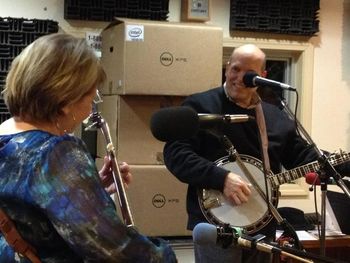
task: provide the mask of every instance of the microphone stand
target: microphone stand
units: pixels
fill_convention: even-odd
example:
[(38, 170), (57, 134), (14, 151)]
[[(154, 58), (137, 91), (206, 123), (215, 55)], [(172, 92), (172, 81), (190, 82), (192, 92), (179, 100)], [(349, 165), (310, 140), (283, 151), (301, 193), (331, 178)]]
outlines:
[[(266, 237), (264, 235), (260, 234), (254, 236), (250, 236), (238, 233), (235, 231), (230, 231), (230, 226), (226, 225), (222, 227), (217, 227), (218, 236), (223, 237), (219, 244), (224, 248), (226, 248), (231, 244), (237, 246), (244, 247), (252, 249), (256, 249), (263, 252), (291, 258), (298, 261), (308, 263), (317, 262), (334, 263), (334, 259), (306, 252), (301, 250), (286, 246), (279, 246), (274, 244), (274, 242), (267, 242), (262, 240)], [(342, 261), (338, 260), (337, 262), (341, 263)]]
[[(251, 173), (240, 158), (239, 154), (235, 148), (232, 143), (226, 135), (220, 137), (222, 144), (228, 153), (231, 161), (235, 161), (238, 165), (242, 171), (249, 180), (252, 185), (256, 190), (259, 195), (266, 201), (267, 208), (278, 223), (278, 224), (282, 226), (289, 235), (291, 235), (295, 242), (295, 244), (298, 249), (302, 249), (302, 245), (294, 229), (291, 225), (286, 219), (282, 217), (276, 208), (272, 203), (256, 181)], [(264, 175), (266, 179), (266, 171), (264, 168)], [(268, 189), (266, 192), (268, 193)]]
[(313, 263), (313, 261), (305, 258), (305, 254), (302, 254), (303, 257), (301, 257), (294, 252), (297, 250), (291, 250), (288, 252), (281, 248), (282, 247), (275, 246), (270, 243), (266, 242), (260, 242), (265, 236), (260, 234), (253, 237), (249, 236), (244, 236), (236, 238), (235, 242), (236, 244), (244, 247), (253, 248), (266, 253), (278, 254), (278, 255), (287, 257), (292, 258), (299, 261), (307, 263)]
[(345, 184), (338, 172), (336, 171), (322, 151), (318, 148), (308, 133), (304, 128), (297, 118), (292, 112), (283, 100), (280, 97), (280, 108), (284, 110), (289, 116), (289, 117), (295, 121), (297, 130), (299, 130), (302, 134), (306, 140), (315, 150), (319, 156), (318, 160), (319, 166), (319, 173), (321, 184), (321, 236), (319, 237), (320, 241), (320, 249), (321, 255), (325, 256), (325, 236), (326, 214), (326, 200), (327, 184), (329, 177), (333, 177), (337, 184), (350, 199), (350, 192), (348, 188)]
[[(326, 257), (326, 256), (319, 255), (312, 253), (306, 252), (299, 250), (286, 246), (276, 246), (284, 252), (286, 252), (290, 254), (292, 254), (296, 257), (305, 258), (307, 258), (311, 260), (315, 260), (315, 262), (321, 262), (330, 263), (334, 263), (335, 261), (333, 258)], [(345, 263), (345, 261), (339, 260), (336, 261), (338, 263)], [(283, 253), (282, 255), (284, 255)]]

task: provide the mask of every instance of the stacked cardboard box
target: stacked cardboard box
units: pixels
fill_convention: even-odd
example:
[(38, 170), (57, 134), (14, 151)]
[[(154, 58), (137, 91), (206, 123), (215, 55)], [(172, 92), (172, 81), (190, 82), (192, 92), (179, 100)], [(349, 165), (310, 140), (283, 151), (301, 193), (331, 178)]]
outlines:
[[(187, 95), (209, 89), (220, 85), (221, 81), (222, 57), (222, 28), (200, 24), (187, 24), (124, 19), (117, 19), (108, 26), (102, 33), (102, 62), (107, 74), (107, 84), (103, 89), (104, 101), (98, 108), (109, 124), (113, 141), (116, 147), (118, 161), (127, 161), (131, 166), (134, 180), (127, 190), (128, 198), (136, 226), (142, 233), (152, 236), (183, 236), (192, 234), (186, 228), (187, 221), (186, 206), (186, 195), (187, 185), (180, 182), (165, 168), (163, 161), (163, 149), (164, 143), (156, 140), (152, 135), (149, 126), (151, 117), (155, 112), (164, 107), (179, 106)], [(105, 150), (105, 144), (103, 136), (99, 134), (97, 140), (97, 154), (103, 157)]]

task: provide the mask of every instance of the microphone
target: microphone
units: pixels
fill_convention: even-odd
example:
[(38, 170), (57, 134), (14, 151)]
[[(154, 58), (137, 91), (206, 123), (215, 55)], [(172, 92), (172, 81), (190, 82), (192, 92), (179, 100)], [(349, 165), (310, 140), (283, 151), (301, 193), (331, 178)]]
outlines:
[[(321, 185), (321, 180), (316, 172), (312, 172), (305, 174), (305, 180), (307, 184), (314, 185)], [(326, 182), (328, 183), (326, 184), (337, 184), (335, 180), (331, 177), (329, 177)]]
[(201, 245), (213, 245), (217, 244), (224, 248), (228, 248), (231, 244), (235, 244), (236, 238), (242, 234), (242, 228), (234, 228), (227, 226), (225, 228), (206, 223), (199, 223), (194, 227), (193, 232), (193, 239), (194, 243)]
[(205, 128), (220, 123), (233, 123), (246, 122), (255, 118), (244, 114), (233, 115), (225, 114), (227, 115), (197, 113), (194, 109), (186, 106), (176, 106), (174, 107), (169, 107), (161, 109), (153, 114), (151, 117), (150, 126), (151, 131), (154, 137), (159, 140), (165, 142), (169, 141), (189, 138), (195, 135), (200, 128)]
[(259, 241), (266, 237), (260, 234), (253, 237), (247, 236), (241, 233), (243, 232), (241, 228), (236, 228), (225, 225), (224, 227), (220, 226), (216, 226), (211, 224), (205, 223), (198, 223), (193, 230), (193, 240), (196, 244), (203, 245), (219, 245), (223, 248), (229, 247), (230, 245), (246, 247), (256, 249), (264, 252), (271, 253), (281, 253), (281, 249)]
[(255, 72), (253, 71), (247, 71), (243, 77), (243, 82), (247, 88), (252, 88), (258, 86), (268, 86), (274, 88), (278, 88), (286, 90), (295, 91), (296, 91), (296, 89), (287, 84), (268, 79), (261, 77)]
[(227, 114), (223, 115), (217, 114), (212, 114), (198, 113), (198, 121), (200, 125), (201, 128), (207, 128), (213, 125), (221, 123), (234, 123), (247, 122), (247, 121), (255, 119), (255, 118), (246, 114), (232, 114), (234, 115)]
[[(193, 232), (193, 240), (195, 244), (202, 245), (221, 245), (224, 249), (229, 247), (230, 245), (246, 247), (259, 250), (260, 251), (272, 254), (276, 254), (295, 259), (301, 262), (309, 263), (313, 263), (314, 261), (305, 258), (311, 258), (320, 259), (320, 256), (310, 254), (306, 252), (286, 247), (282, 249), (282, 248), (263, 242), (259, 242), (266, 237), (260, 234), (253, 237), (244, 235), (242, 229), (238, 228), (232, 227), (227, 224), (223, 226), (216, 226), (211, 224), (205, 223), (199, 223), (194, 227)], [(295, 255), (285, 251), (286, 250), (297, 254)], [(324, 261), (327, 262), (333, 262), (333, 258), (331, 261)], [(324, 256), (322, 259), (326, 259)]]

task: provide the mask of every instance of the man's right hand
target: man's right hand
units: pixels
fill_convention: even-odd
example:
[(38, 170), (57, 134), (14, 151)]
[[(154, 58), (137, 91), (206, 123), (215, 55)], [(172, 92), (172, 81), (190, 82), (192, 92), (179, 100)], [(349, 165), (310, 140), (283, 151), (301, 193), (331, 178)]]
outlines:
[(251, 193), (250, 186), (250, 184), (245, 181), (238, 175), (231, 172), (229, 172), (225, 180), (224, 186), (223, 193), (227, 199), (228, 198), (233, 204), (234, 205), (240, 205), (247, 202)]

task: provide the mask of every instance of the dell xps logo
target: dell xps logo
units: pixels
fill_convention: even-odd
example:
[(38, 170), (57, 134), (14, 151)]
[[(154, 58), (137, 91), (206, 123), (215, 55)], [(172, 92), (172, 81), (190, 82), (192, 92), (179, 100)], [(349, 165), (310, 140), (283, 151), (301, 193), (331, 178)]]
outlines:
[(172, 54), (168, 52), (165, 52), (161, 54), (160, 59), (161, 64), (165, 66), (170, 66), (173, 62), (173, 56)]
[(152, 202), (153, 206), (157, 208), (160, 208), (164, 206), (166, 202), (165, 196), (164, 196), (161, 194), (157, 194), (153, 197)]

